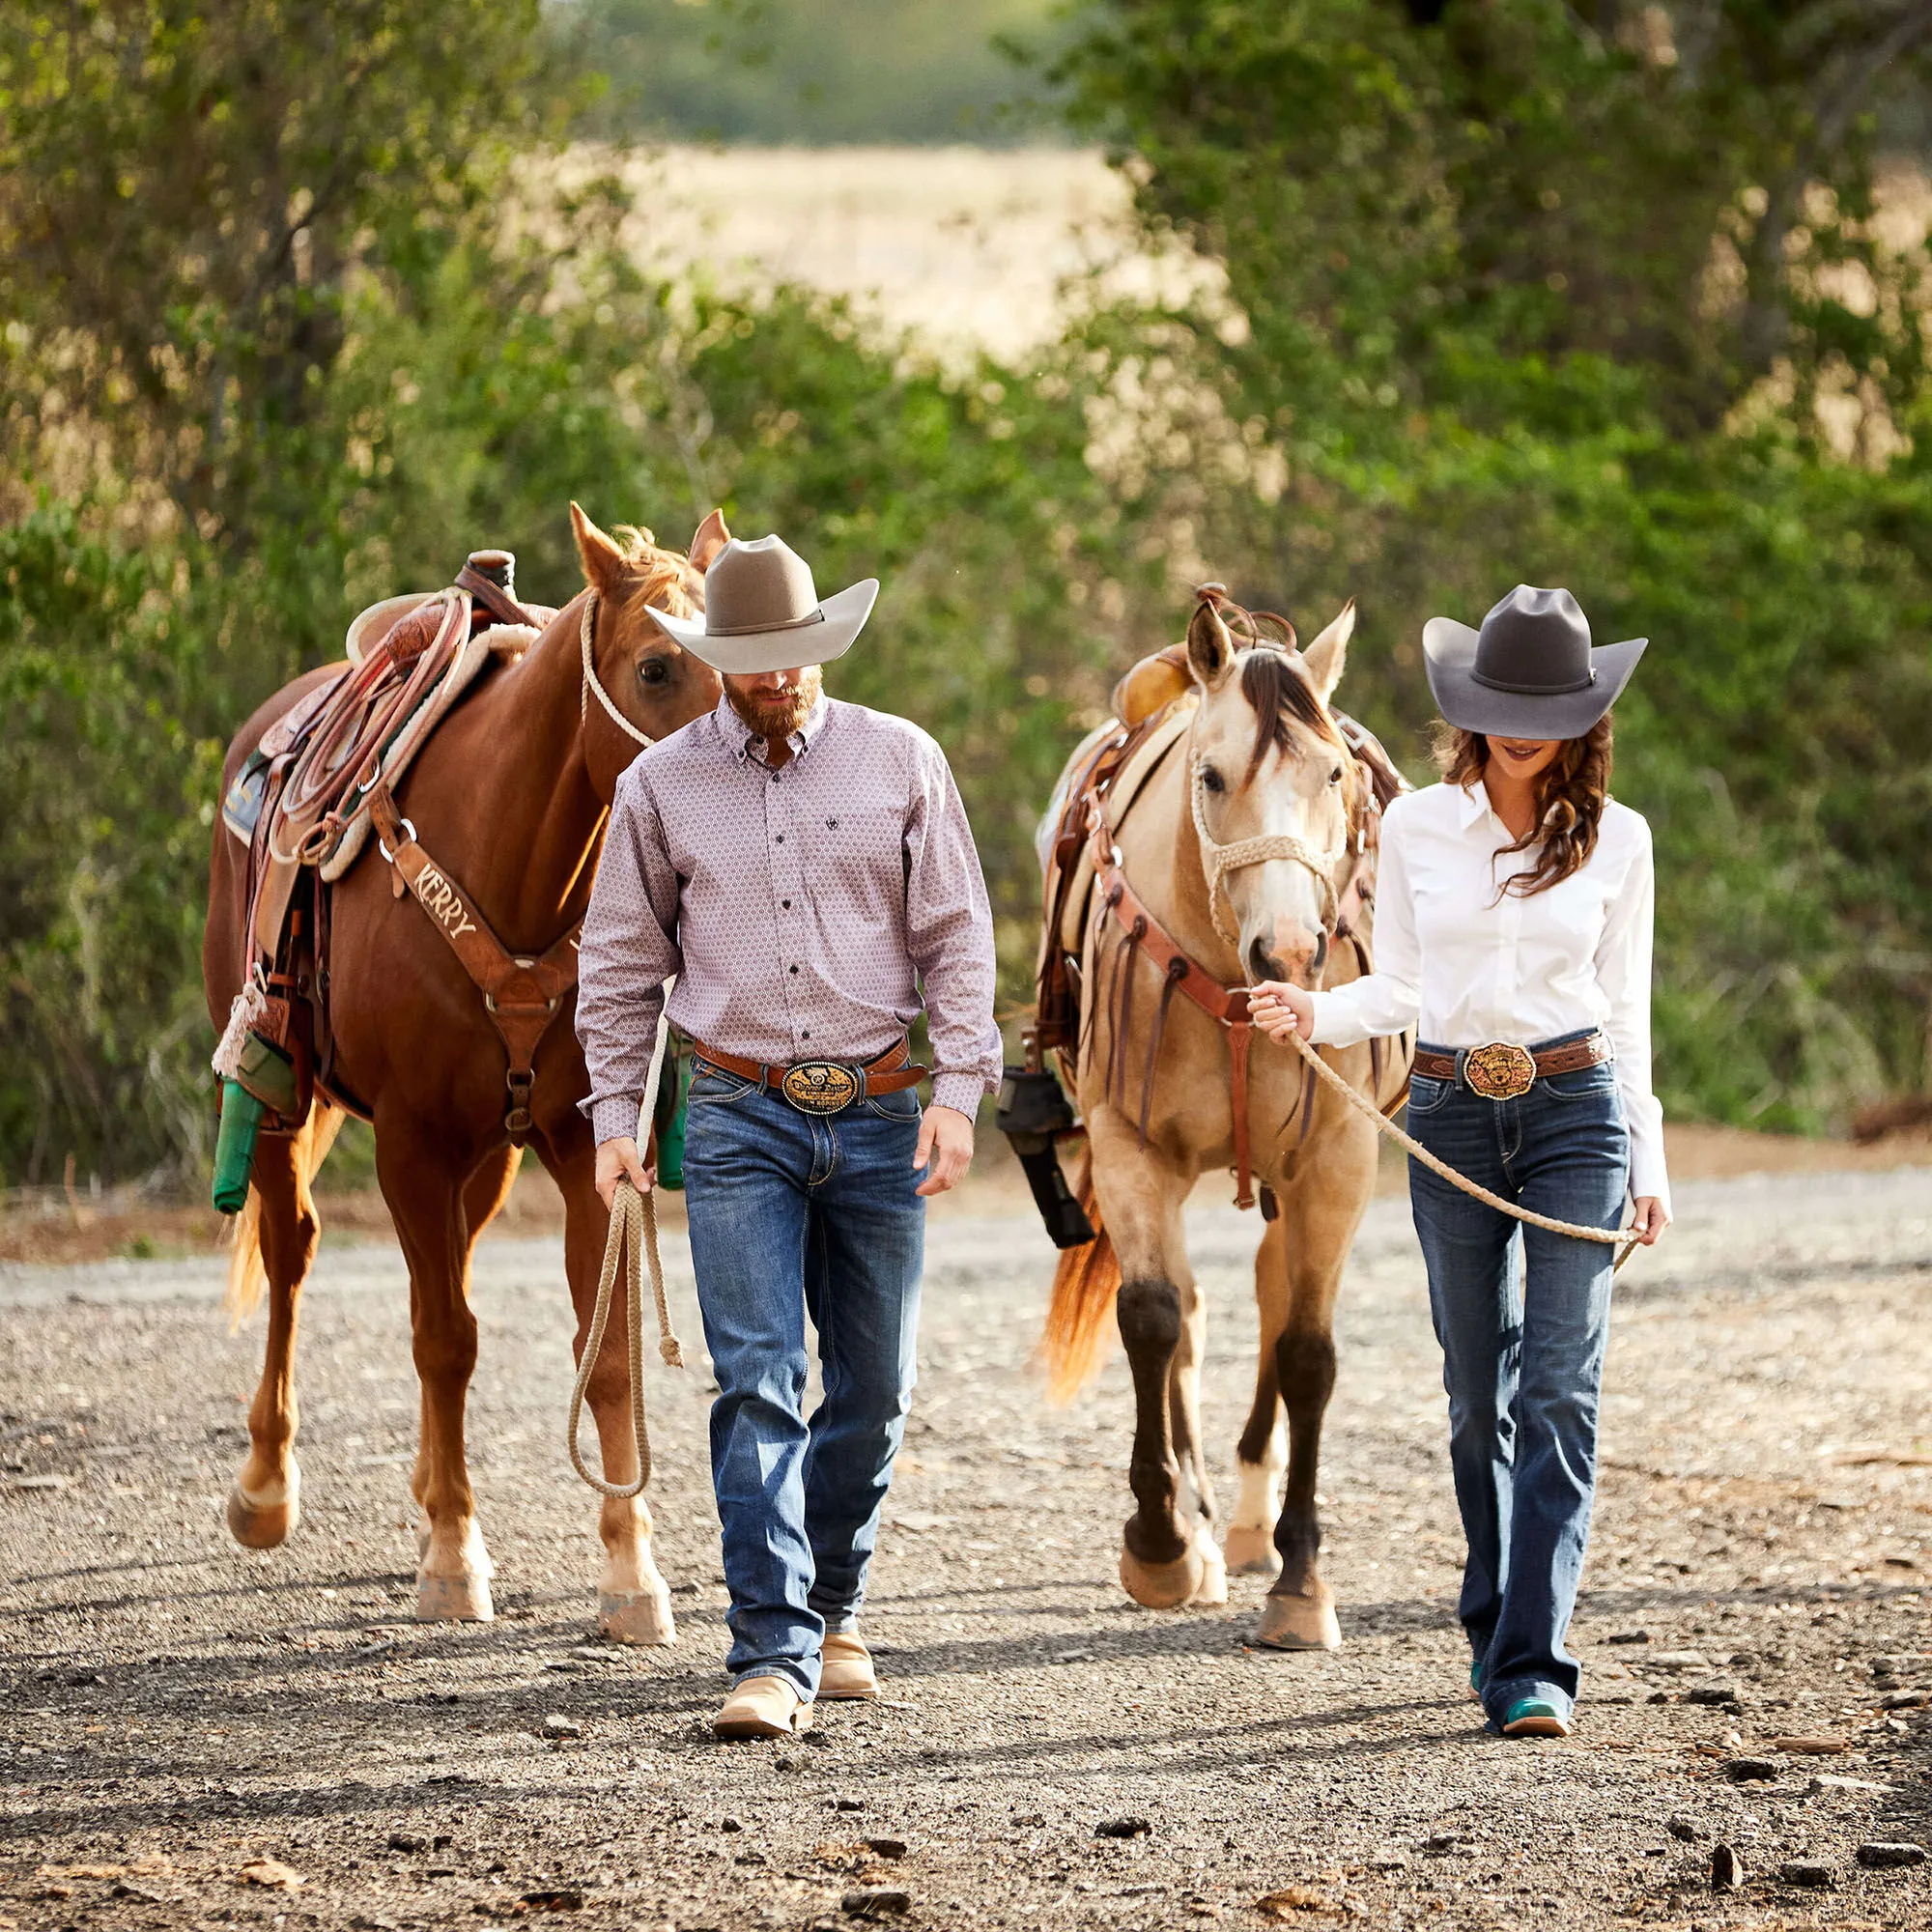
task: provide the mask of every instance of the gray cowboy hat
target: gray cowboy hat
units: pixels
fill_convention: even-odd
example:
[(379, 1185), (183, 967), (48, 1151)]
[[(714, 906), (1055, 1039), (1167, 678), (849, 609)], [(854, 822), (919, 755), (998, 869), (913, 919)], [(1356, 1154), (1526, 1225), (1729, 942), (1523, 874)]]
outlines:
[(1570, 591), (1519, 585), (1490, 611), (1478, 630), (1440, 615), (1427, 621), (1423, 638), (1427, 676), (1441, 716), (1452, 725), (1485, 735), (1548, 740), (1580, 737), (1609, 709), (1623, 690), (1645, 648), (1645, 638), (1593, 646), (1587, 618)]
[(749, 675), (830, 662), (845, 653), (868, 618), (879, 589), (877, 579), (867, 579), (819, 602), (810, 566), (777, 535), (748, 541), (732, 538), (710, 565), (705, 577), (705, 611), (696, 618), (681, 617), (653, 606), (652, 615), (679, 645), (723, 673)]

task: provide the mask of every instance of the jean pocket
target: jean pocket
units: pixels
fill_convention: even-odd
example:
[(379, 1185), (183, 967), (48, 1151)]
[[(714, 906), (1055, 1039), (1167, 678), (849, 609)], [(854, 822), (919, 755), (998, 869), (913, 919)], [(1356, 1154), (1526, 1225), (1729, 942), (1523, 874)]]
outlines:
[(687, 1094), (687, 1103), (689, 1107), (730, 1106), (756, 1089), (754, 1084), (699, 1062)]
[(910, 1087), (879, 1095), (868, 1095), (864, 1104), (865, 1110), (873, 1116), (902, 1124), (914, 1122), (920, 1119), (923, 1111), (917, 1087)]
[(1563, 1101), (1583, 1101), (1614, 1095), (1618, 1092), (1614, 1064), (1605, 1062), (1591, 1066), (1542, 1078), (1537, 1084), (1539, 1090), (1548, 1097)]
[(1433, 1112), (1439, 1107), (1453, 1090), (1455, 1083), (1416, 1074), (1410, 1078), (1407, 1110), (1411, 1117)]

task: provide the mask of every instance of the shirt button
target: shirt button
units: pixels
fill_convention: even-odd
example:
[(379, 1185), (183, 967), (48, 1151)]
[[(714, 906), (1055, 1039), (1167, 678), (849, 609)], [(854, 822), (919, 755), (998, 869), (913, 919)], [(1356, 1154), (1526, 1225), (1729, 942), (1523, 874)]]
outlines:
[(790, 966), (789, 971), (792, 976), (797, 976), (800, 970), (796, 963)]
[(790, 909), (792, 901), (789, 897), (781, 899), (781, 909)]
[(771, 776), (771, 781), (775, 784), (780, 783), (781, 774), (775, 772)]
[(784, 843), (784, 836), (781, 832), (776, 835), (776, 843)]
[(801, 1037), (804, 1039), (809, 1039), (810, 1037), (810, 1031), (808, 1029), (802, 1030)]

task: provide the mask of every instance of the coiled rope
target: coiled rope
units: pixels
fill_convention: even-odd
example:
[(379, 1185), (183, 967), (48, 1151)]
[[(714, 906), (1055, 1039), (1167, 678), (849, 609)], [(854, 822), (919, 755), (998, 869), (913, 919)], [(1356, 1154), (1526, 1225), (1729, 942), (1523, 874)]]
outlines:
[[(643, 1389), (643, 1367), (641, 1272), (648, 1264), (660, 1333), (659, 1351), (664, 1362), (676, 1369), (684, 1366), (681, 1345), (672, 1329), (660, 1252), (653, 1194), (640, 1192), (629, 1179), (619, 1179), (614, 1189), (609, 1233), (592, 1320), (580, 1361), (569, 1407), (567, 1442), (571, 1463), (583, 1483), (607, 1497), (625, 1501), (640, 1495), (650, 1479), (651, 1462)], [(625, 1277), (632, 1412), (639, 1472), (634, 1484), (617, 1486), (590, 1472), (580, 1449), (581, 1413), (587, 1386), (601, 1350), (620, 1270)], [(668, 1037), (668, 1022), (662, 1010), (639, 1120), (640, 1145), (654, 1116)]]

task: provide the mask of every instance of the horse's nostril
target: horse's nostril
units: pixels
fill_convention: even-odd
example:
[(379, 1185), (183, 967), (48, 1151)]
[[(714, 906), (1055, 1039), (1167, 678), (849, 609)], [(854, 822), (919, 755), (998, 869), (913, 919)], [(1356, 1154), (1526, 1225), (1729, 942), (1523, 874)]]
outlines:
[(1324, 928), (1318, 936), (1312, 958), (1311, 974), (1320, 975), (1325, 966), (1328, 951), (1328, 934)]
[(1252, 978), (1256, 980), (1282, 980), (1288, 978), (1288, 969), (1285, 964), (1267, 951), (1262, 940), (1258, 938), (1251, 943), (1249, 950), (1249, 960)]

